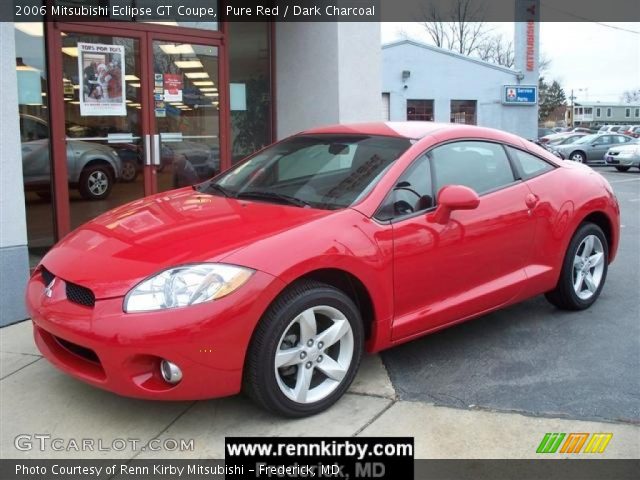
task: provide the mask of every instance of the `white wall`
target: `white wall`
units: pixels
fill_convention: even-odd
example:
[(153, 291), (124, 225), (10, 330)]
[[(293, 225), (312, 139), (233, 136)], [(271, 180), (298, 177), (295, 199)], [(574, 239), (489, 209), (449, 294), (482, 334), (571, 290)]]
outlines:
[(25, 286), (29, 271), (27, 247), (25, 204), (23, 186), (21, 152), (19, 125), (14, 29), (13, 22), (0, 22), (0, 89), (2, 96), (0, 103), (0, 326), (26, 318), (23, 300)]
[[(537, 126), (537, 108), (529, 106), (504, 106), (501, 102), (502, 85), (518, 83), (515, 72), (503, 68), (469, 60), (409, 43), (403, 43), (382, 48), (382, 92), (389, 92), (391, 103), (391, 120), (406, 121), (406, 99), (434, 99), (434, 121), (448, 123), (450, 119), (450, 100), (477, 100), (477, 125), (505, 130), (529, 138), (535, 137), (535, 131), (530, 131), (531, 121)], [(403, 83), (402, 73), (405, 69), (411, 72), (408, 80)]]
[(352, 22), (338, 23), (327, 22), (309, 23), (287, 23), (276, 23), (276, 93), (277, 137), (282, 138), (305, 129), (325, 124), (381, 120), (380, 97), (381, 86), (380, 81), (381, 55), (378, 46), (380, 42), (380, 25), (373, 22), (361, 23)]

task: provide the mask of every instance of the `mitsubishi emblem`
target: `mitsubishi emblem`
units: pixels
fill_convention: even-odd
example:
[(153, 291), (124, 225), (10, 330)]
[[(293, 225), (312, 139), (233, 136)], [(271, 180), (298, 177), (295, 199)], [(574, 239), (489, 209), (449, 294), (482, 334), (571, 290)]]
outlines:
[(44, 290), (44, 294), (47, 298), (51, 298), (53, 293), (52, 290), (56, 281), (56, 278), (53, 278), (50, 283), (46, 286)]

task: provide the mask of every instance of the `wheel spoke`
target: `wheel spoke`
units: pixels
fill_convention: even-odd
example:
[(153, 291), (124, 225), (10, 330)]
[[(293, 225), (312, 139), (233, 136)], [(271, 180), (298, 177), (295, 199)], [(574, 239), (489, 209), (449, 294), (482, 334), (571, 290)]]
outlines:
[(296, 383), (295, 387), (293, 391), (293, 395), (296, 401), (302, 403), (306, 402), (307, 396), (308, 395), (314, 368), (307, 368), (303, 367), (298, 369)]
[(591, 255), (588, 259), (590, 263), (591, 267), (597, 266), (598, 265), (603, 262), (604, 255), (603, 252), (596, 252), (595, 254)]
[(317, 338), (317, 342), (324, 342), (324, 348), (329, 347), (337, 342), (346, 334), (350, 331), (350, 326), (348, 320), (335, 320), (333, 325), (319, 334), (318, 334)]
[(315, 366), (329, 378), (339, 382), (343, 379), (347, 372), (347, 368), (344, 367), (332, 358), (328, 356), (324, 356), (323, 361)]
[(307, 309), (298, 316), (298, 321), (300, 328), (300, 343), (305, 344), (309, 340), (315, 337), (317, 332), (317, 323), (315, 315), (313, 309)]
[(276, 368), (279, 368), (298, 364), (304, 361), (299, 357), (302, 351), (302, 347), (297, 347), (295, 348), (286, 349), (282, 350), (278, 350), (276, 354), (275, 361)]
[(591, 234), (585, 238), (584, 243), (584, 247), (582, 253), (582, 258), (586, 260), (591, 254), (593, 251), (594, 242), (594, 238)]
[(591, 273), (587, 273), (584, 277), (584, 282), (591, 293), (595, 292), (597, 288), (597, 286), (595, 282)]
[(574, 282), (574, 290), (578, 293), (582, 290), (582, 286), (585, 278), (585, 275), (583, 271), (579, 271), (576, 276), (576, 278)]

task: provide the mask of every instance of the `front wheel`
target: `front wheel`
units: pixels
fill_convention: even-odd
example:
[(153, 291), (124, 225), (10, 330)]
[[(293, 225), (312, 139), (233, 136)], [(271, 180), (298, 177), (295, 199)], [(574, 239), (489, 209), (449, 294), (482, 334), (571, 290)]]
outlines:
[(302, 417), (316, 414), (328, 408), (342, 396), (355, 377), (363, 353), (364, 333), (360, 313), (351, 299), (341, 291), (328, 285), (313, 281), (305, 281), (295, 285), (283, 293), (265, 313), (253, 336), (249, 349), (245, 369), (245, 390), (254, 401), (268, 410), (289, 417)]
[(95, 164), (84, 168), (80, 176), (78, 189), (82, 197), (87, 200), (101, 200), (108, 197), (113, 185), (113, 178), (109, 167), (101, 164)]
[(629, 166), (615, 166), (616, 170), (620, 172), (624, 172), (628, 171), (631, 167)]
[(580, 163), (586, 163), (586, 156), (583, 152), (578, 151), (571, 153), (571, 154), (569, 158), (574, 161)]
[(608, 269), (608, 244), (605, 236), (600, 227), (592, 223), (583, 223), (578, 229), (571, 241), (567, 250), (559, 280), (555, 289), (546, 294), (546, 298), (553, 304), (559, 308), (567, 310), (582, 310), (591, 306), (598, 298), (604, 285)]

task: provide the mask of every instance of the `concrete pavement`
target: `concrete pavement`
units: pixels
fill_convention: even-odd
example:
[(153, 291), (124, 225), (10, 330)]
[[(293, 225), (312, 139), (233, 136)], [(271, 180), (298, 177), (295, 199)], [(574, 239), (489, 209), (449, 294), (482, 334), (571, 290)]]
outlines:
[[(638, 458), (640, 454), (640, 426), (621, 423), (587, 422), (563, 419), (526, 417), (518, 414), (442, 407), (424, 402), (399, 401), (379, 356), (366, 356), (359, 375), (347, 395), (326, 413), (307, 419), (285, 420), (271, 415), (255, 407), (243, 396), (199, 402), (152, 402), (119, 397), (84, 384), (61, 373), (40, 357), (32, 342), (30, 321), (0, 329), (0, 358), (2, 369), (0, 384), (0, 456), (7, 458), (223, 458), (224, 436), (415, 436), (416, 458), (536, 458), (535, 450), (546, 432), (613, 432), (613, 437), (606, 451), (598, 458)], [(140, 448), (153, 439), (160, 445), (167, 445), (166, 440), (193, 440), (193, 449), (188, 451), (153, 452)], [(92, 440), (111, 450), (78, 452), (68, 446), (83, 439)], [(47, 445), (55, 438), (63, 450), (39, 449), (39, 441), (33, 441), (35, 433), (48, 436)], [(34, 449), (22, 452), (15, 445), (16, 435), (30, 435)], [(114, 450), (126, 439), (137, 440), (136, 449), (129, 443), (122, 450)]]

